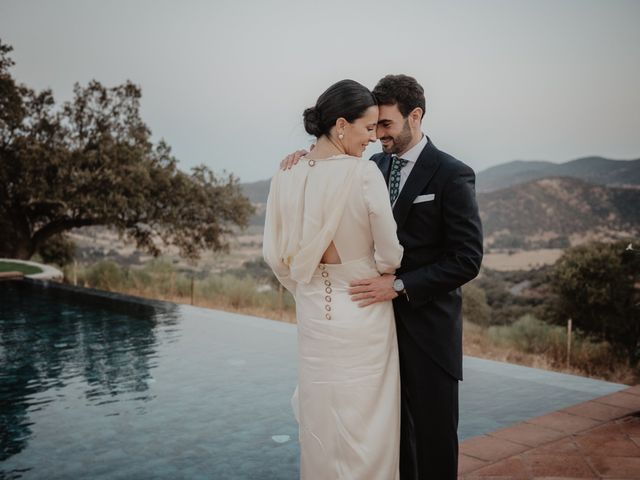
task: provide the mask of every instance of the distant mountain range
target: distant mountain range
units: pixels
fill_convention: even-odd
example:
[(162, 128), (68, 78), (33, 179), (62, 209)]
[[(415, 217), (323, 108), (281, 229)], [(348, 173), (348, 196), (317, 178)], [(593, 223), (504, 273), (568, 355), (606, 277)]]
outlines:
[(248, 183), (243, 183), (240, 185), (242, 189), (244, 195), (249, 198), (252, 203), (266, 203), (269, 191), (270, 185), (270, 179), (268, 180), (264, 180)]
[[(484, 170), (477, 175), (477, 194), (487, 245), (498, 248), (516, 248), (565, 247), (586, 235), (598, 235), (602, 237), (636, 236), (640, 234), (640, 159), (627, 161), (612, 160), (599, 157), (587, 157), (561, 164), (539, 161), (514, 161)], [(252, 202), (258, 204), (258, 210), (251, 223), (256, 225), (264, 223), (264, 204), (268, 195), (270, 180), (241, 184), (244, 192)]]
[(482, 220), (485, 238), (489, 246), (506, 248), (537, 247), (563, 248), (580, 240), (580, 236), (620, 237), (637, 236), (640, 232), (640, 189), (612, 187), (590, 183), (576, 178), (564, 177), (552, 177), (528, 182), (492, 192), (478, 193), (477, 197)]
[[(613, 160), (600, 157), (586, 157), (559, 164), (545, 161), (515, 161), (491, 167), (478, 173), (476, 181), (476, 191), (481, 192), (487, 192), (505, 188), (538, 179), (552, 177), (571, 177), (581, 179), (591, 183), (615, 186), (628, 186), (640, 188), (640, 159), (632, 160)], [(269, 189), (269, 179), (255, 182), (242, 184), (244, 193), (253, 203), (265, 203)]]
[(600, 157), (586, 157), (560, 164), (543, 161), (514, 161), (489, 168), (480, 172), (477, 176), (476, 187), (478, 192), (484, 192), (497, 190), (533, 180), (551, 177), (572, 177), (598, 184), (621, 186), (640, 186), (640, 159), (632, 160), (613, 160)]

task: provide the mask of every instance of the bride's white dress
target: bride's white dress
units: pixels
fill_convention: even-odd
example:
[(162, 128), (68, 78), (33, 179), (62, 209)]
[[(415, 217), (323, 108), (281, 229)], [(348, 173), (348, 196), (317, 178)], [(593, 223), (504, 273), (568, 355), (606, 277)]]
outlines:
[[(395, 324), (391, 302), (379, 303), (360, 309), (347, 293), (350, 281), (393, 272), (400, 264), (403, 250), (398, 241), (386, 185), (378, 167), (373, 162), (342, 155), (312, 162), (304, 159), (290, 170), (278, 172), (273, 178), (267, 206), (264, 239), (264, 257), (280, 281), (295, 296), (298, 327), (299, 372), (298, 387), (292, 401), (299, 425), (301, 479), (395, 480), (399, 478), (400, 402), (399, 368)], [(332, 241), (341, 259), (341, 264), (321, 264), (320, 259)]]

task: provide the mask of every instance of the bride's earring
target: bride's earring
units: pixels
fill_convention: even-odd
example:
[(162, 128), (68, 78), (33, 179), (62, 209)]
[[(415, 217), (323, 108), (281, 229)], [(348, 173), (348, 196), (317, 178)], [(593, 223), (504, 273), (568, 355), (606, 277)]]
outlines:
[(338, 137), (341, 141), (344, 137), (344, 134), (342, 133), (341, 132), (338, 136)]

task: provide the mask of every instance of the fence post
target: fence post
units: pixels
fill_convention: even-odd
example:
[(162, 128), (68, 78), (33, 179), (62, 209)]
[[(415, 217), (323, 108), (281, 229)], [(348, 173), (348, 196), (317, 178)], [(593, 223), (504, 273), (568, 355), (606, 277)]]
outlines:
[(194, 276), (192, 273), (191, 278), (190, 287), (191, 305), (194, 305)]
[(77, 261), (75, 258), (73, 262), (72, 277), (72, 281), (74, 286), (77, 286)]
[(572, 333), (572, 320), (573, 319), (569, 318), (567, 324), (567, 368), (570, 368), (571, 356)]
[(278, 307), (280, 318), (282, 321), (284, 315), (283, 306), (284, 308), (283, 301), (284, 289), (282, 284), (279, 284), (278, 293)]

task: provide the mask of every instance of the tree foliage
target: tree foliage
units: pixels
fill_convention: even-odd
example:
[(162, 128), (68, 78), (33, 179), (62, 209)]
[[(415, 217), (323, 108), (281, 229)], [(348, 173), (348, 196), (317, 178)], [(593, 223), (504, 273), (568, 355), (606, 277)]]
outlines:
[[(546, 321), (549, 317), (547, 304), (549, 295), (548, 274), (549, 268), (544, 266), (536, 269), (524, 271), (498, 271), (483, 267), (481, 275), (463, 287), (463, 302), (464, 300), (464, 289), (467, 285), (477, 287), (483, 291), (490, 310), (490, 325), (510, 325), (523, 316), (529, 314)], [(513, 288), (524, 283), (528, 284), (524, 290), (518, 294), (513, 293)]]
[(76, 246), (73, 241), (63, 234), (59, 234), (51, 237), (44, 242), (38, 249), (37, 253), (45, 264), (56, 264), (60, 266), (65, 266), (72, 263), (75, 257), (76, 251)]
[(640, 358), (640, 266), (637, 260), (629, 259), (629, 253), (625, 254), (626, 243), (621, 242), (610, 244), (597, 242), (569, 249), (557, 263), (552, 274), (552, 281), (558, 297), (555, 310), (558, 318), (564, 320), (571, 318), (577, 328), (595, 337), (609, 342), (616, 347), (635, 365)]
[(486, 295), (484, 290), (472, 284), (465, 284), (462, 290), (463, 295), (462, 314), (464, 319), (471, 322), (485, 327), (491, 325), (491, 309), (488, 304)]
[(15, 81), (10, 72), (13, 62), (9, 55), (12, 48), (0, 41), (0, 256), (28, 259), (49, 239), (74, 228), (93, 225), (105, 225), (136, 242), (137, 246), (157, 255), (163, 247), (174, 245), (186, 258), (197, 258), (204, 249), (220, 250), (227, 246), (226, 239), (235, 226), (245, 226), (253, 209), (249, 201), (241, 193), (237, 178), (232, 175), (217, 176), (205, 166), (194, 167), (190, 174), (180, 171), (168, 145), (163, 140), (155, 144), (151, 141), (151, 133), (139, 114), (141, 89), (130, 82), (108, 89), (95, 79), (85, 86), (75, 85), (73, 100), (57, 108), (51, 90), (37, 92)]

